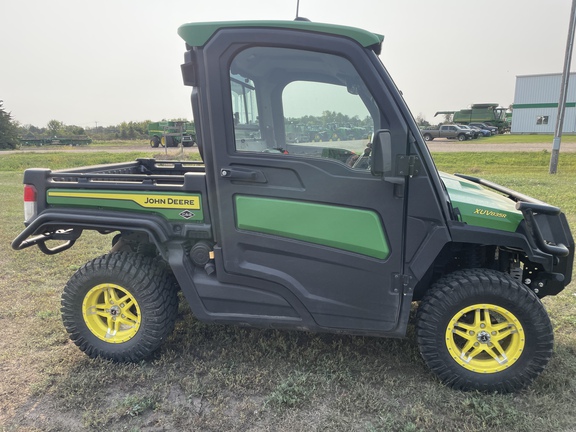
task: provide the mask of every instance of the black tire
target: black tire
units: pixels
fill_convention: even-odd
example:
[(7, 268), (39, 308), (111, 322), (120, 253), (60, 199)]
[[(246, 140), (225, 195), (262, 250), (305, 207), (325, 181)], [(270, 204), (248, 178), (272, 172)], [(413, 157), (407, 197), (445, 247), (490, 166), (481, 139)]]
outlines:
[(466, 135), (462, 134), (459, 134), (457, 137), (459, 141), (465, 141), (467, 139)]
[(150, 144), (152, 148), (157, 148), (160, 144), (160, 140), (157, 136), (153, 136), (150, 140)]
[(437, 281), (421, 302), (417, 315), (416, 332), (420, 352), (429, 368), (438, 376), (443, 383), (455, 389), (505, 393), (517, 391), (529, 385), (543, 370), (551, 357), (553, 348), (553, 330), (548, 316), (538, 297), (524, 285), (507, 274), (485, 269), (472, 269), (455, 272)]
[(163, 136), (162, 139), (162, 144), (165, 145), (163, 146), (168, 148), (171, 147), (176, 147), (178, 143), (175, 141), (173, 136)]
[(64, 325), (74, 343), (91, 358), (99, 357), (118, 362), (138, 362), (150, 356), (162, 343), (173, 330), (177, 311), (178, 300), (174, 280), (165, 269), (152, 259), (133, 253), (110, 253), (87, 263), (74, 274), (65, 286), (61, 301), (61, 310)]
[(424, 134), (424, 136), (423, 136), (425, 141), (432, 141), (434, 138), (429, 134)]

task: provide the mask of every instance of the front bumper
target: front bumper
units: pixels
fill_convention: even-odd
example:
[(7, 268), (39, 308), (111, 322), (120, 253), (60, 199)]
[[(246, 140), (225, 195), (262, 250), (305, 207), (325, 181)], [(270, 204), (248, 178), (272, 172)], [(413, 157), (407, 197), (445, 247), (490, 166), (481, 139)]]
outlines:
[(524, 219), (517, 231), (525, 236), (531, 249), (531, 255), (548, 257), (537, 264), (531, 263), (524, 263), (523, 282), (536, 292), (539, 297), (558, 294), (571, 282), (575, 251), (574, 239), (565, 216), (560, 209), (510, 189), (483, 179), (460, 174), (456, 175), (501, 193), (516, 202), (516, 209), (522, 212)]

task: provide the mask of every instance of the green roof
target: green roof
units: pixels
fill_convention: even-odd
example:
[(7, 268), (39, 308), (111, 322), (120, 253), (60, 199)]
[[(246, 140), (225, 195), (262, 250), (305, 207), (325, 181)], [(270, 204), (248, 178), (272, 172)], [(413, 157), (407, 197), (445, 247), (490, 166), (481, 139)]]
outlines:
[(227, 22), (218, 22), (190, 23), (182, 25), (178, 30), (178, 34), (182, 37), (189, 46), (202, 46), (219, 30), (225, 28), (242, 28), (246, 27), (259, 28), (274, 28), (291, 29), (343, 36), (348, 37), (355, 40), (363, 46), (368, 47), (381, 44), (384, 38), (384, 36), (373, 33), (360, 29), (352, 27), (319, 23), (304, 21), (229, 21)]

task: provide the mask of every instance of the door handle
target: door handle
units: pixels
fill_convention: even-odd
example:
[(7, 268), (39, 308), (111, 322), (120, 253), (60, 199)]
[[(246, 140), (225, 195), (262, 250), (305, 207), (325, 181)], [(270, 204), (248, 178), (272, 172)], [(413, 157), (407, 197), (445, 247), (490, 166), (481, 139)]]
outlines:
[(266, 179), (263, 173), (259, 171), (255, 171), (243, 169), (229, 168), (221, 168), (220, 173), (221, 178), (225, 178), (227, 179), (245, 181), (261, 183), (266, 183)]

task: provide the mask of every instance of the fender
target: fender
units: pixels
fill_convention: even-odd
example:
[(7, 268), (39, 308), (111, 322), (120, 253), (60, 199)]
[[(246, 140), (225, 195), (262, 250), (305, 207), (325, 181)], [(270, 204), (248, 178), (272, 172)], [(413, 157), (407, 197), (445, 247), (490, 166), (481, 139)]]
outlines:
[[(133, 213), (113, 211), (98, 211), (97, 215), (93, 210), (75, 209), (47, 209), (29, 224), (15, 239), (12, 243), (12, 249), (20, 250), (37, 244), (43, 252), (49, 254), (59, 253), (71, 247), (76, 239), (81, 236), (81, 230), (93, 230), (101, 232), (123, 231), (127, 230), (146, 233), (163, 257), (167, 258), (165, 249), (163, 245), (171, 239), (174, 227), (159, 215), (139, 214), (137, 219)], [(190, 230), (206, 232), (210, 232), (210, 226), (205, 224), (194, 224), (193, 228), (187, 225), (183, 230), (179, 225), (178, 236)], [(44, 243), (49, 240), (67, 240), (67, 242), (53, 249), (49, 249)]]

